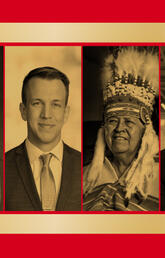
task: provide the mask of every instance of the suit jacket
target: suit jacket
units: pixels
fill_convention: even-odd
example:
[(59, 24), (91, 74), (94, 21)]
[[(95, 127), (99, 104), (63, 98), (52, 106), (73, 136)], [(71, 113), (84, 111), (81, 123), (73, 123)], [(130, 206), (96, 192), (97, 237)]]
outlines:
[(165, 149), (161, 151), (161, 210), (165, 210)]
[[(25, 148), (25, 142), (17, 147), (7, 152), (5, 158), (5, 210), (12, 211), (42, 211), (42, 206), (36, 187), (33, 176), (28, 157), (26, 147)], [(81, 211), (81, 156), (79, 152), (69, 147), (68, 145), (64, 144), (63, 163), (62, 168), (62, 172), (61, 185), (56, 207), (57, 211)]]

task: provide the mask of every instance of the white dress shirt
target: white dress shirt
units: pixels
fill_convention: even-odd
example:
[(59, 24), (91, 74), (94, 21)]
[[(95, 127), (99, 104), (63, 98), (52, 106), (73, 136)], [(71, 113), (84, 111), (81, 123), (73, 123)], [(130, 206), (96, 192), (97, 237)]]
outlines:
[(63, 150), (63, 143), (61, 140), (51, 151), (47, 152), (44, 152), (42, 151), (31, 143), (27, 138), (25, 142), (28, 156), (32, 171), (34, 179), (39, 196), (41, 199), (40, 188), (40, 175), (43, 164), (41, 158), (40, 160), (40, 156), (45, 154), (52, 153), (53, 155), (50, 161), (50, 165), (49, 163), (55, 181), (56, 191), (56, 204), (57, 202), (57, 201), (60, 189), (62, 172), (62, 168)]

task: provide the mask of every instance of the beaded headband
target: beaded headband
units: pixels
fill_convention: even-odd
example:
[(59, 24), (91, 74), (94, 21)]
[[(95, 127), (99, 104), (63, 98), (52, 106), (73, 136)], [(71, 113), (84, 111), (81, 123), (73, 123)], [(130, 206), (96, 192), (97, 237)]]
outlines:
[(153, 106), (155, 97), (158, 92), (159, 88), (159, 62), (158, 55), (150, 52), (146, 50), (144, 51), (139, 51), (134, 47), (129, 47), (125, 48), (121, 48), (116, 59), (110, 54), (105, 60), (104, 66), (102, 70), (102, 77), (103, 95), (105, 111), (105, 122), (112, 116), (117, 115), (129, 115), (134, 116), (141, 119), (145, 123), (149, 123), (151, 115), (153, 110)]

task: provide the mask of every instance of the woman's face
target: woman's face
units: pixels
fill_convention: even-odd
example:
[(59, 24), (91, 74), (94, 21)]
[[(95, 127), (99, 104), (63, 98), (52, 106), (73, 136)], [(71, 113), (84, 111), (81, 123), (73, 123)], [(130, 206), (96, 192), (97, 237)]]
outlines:
[(136, 155), (137, 152), (144, 132), (145, 127), (144, 126), (139, 119), (131, 116), (112, 116), (109, 120), (105, 125), (105, 136), (106, 142), (110, 150), (114, 155), (115, 157), (115, 154), (120, 154), (124, 153), (130, 155)]

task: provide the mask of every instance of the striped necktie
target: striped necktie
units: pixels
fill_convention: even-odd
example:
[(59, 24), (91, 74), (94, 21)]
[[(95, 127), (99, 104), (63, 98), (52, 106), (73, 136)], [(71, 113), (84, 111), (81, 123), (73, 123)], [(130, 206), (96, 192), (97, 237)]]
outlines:
[(45, 211), (54, 211), (55, 209), (55, 204), (56, 188), (54, 178), (51, 170), (49, 165), (50, 163), (50, 161), (53, 155), (50, 152), (49, 154), (43, 155), (40, 156), (41, 160), (42, 160), (43, 166), (41, 170), (40, 179), (41, 198), (42, 204), (42, 209)]

